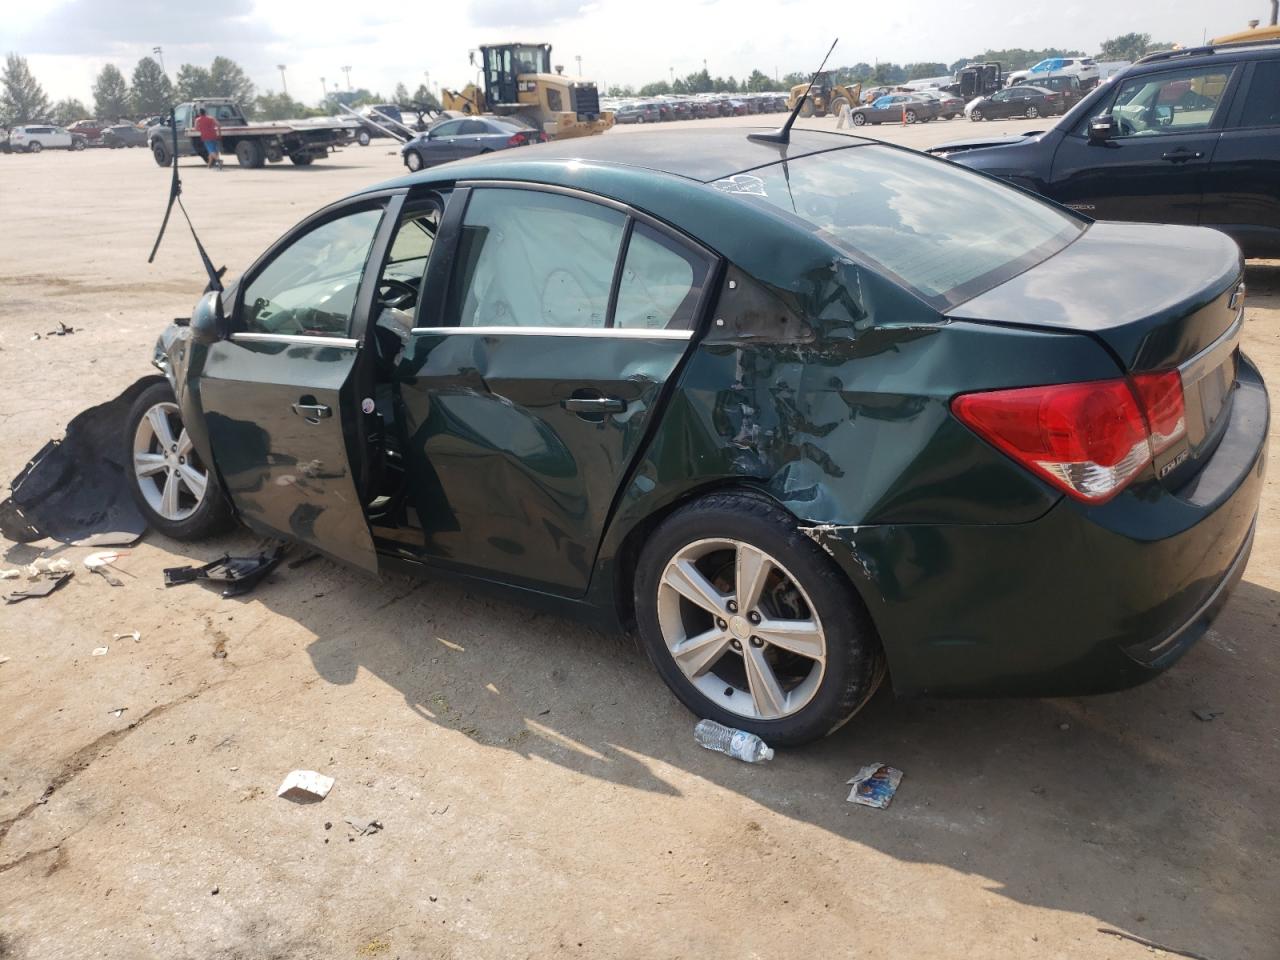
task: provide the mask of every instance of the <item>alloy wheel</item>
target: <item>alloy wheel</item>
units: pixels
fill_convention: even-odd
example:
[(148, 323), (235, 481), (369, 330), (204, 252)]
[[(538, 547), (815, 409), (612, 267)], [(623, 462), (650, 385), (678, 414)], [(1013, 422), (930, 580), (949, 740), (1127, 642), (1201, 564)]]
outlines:
[(1034, 119), (1038, 117), (1038, 109), (1034, 106), (1028, 106), (1025, 113), (1026, 118), (1030, 119)]
[(423, 161), (421, 156), (416, 150), (410, 150), (405, 157), (405, 161), (407, 168), (411, 171), (416, 172), (422, 169), (423, 165)]
[(775, 558), (746, 542), (720, 538), (695, 541), (685, 546), (667, 563), (658, 586), (657, 613), (663, 639), (674, 662), (701, 694), (731, 713), (754, 720), (776, 720), (794, 715), (811, 701), (821, 685), (827, 659), (826, 635), (812, 603), (794, 576)]
[(171, 402), (161, 402), (149, 408), (138, 424), (133, 442), (133, 465), (139, 488), (152, 510), (165, 520), (175, 522), (187, 519), (199, 508), (205, 497), (208, 485), (208, 472), (193, 447), (188, 432), (182, 425), (178, 406)]

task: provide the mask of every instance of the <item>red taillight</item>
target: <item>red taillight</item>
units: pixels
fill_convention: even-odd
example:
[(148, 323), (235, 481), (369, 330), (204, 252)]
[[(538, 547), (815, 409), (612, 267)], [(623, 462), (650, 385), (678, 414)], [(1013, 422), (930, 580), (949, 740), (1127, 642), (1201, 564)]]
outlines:
[(1181, 380), (1177, 370), (1165, 373), (1137, 375), (1133, 378), (1002, 390), (956, 396), (950, 405), (957, 418), (1010, 457), (1077, 499), (1097, 504), (1113, 497), (1159, 453), (1185, 434)]
[(1182, 438), (1186, 434), (1185, 405), (1181, 375), (1177, 369), (1160, 373), (1136, 374), (1132, 379), (1134, 387), (1145, 410), (1150, 427), (1153, 453), (1158, 454)]
[(522, 145), (526, 142), (526, 135), (523, 133), (517, 133), (509, 138), (507, 145), (512, 147)]

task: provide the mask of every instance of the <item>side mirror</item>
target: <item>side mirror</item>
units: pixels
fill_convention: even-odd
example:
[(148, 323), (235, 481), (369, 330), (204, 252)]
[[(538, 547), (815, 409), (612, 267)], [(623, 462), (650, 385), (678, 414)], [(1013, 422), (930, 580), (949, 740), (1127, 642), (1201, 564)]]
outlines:
[(1101, 144), (1113, 138), (1117, 131), (1117, 124), (1114, 117), (1108, 114), (1092, 118), (1089, 122), (1088, 133), (1088, 139), (1091, 144)]
[(193, 311), (190, 323), (192, 338), (196, 343), (211, 344), (221, 339), (224, 321), (223, 305), (220, 291), (210, 291), (203, 295)]
[(1173, 119), (1173, 107), (1168, 105), (1163, 105), (1155, 107), (1155, 115), (1157, 122), (1161, 125), (1168, 125), (1172, 123)]

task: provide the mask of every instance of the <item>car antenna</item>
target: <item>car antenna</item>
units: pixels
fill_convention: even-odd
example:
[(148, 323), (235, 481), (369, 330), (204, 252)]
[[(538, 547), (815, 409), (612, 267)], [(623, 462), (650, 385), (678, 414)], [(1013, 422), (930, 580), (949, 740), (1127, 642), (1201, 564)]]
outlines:
[(221, 282), (221, 278), (226, 268), (215, 269), (197, 234), (189, 216), (181, 200), (182, 187), (178, 169), (178, 136), (176, 118), (176, 108), (171, 108), (169, 122), (172, 134), (172, 174), (169, 198), (160, 229), (147, 262), (152, 264), (165, 233), (171, 212), (175, 202), (182, 211), (190, 229), (202, 262), (209, 278), (209, 282), (205, 289), (206, 293), (215, 291), (220, 292), (224, 289)]
[(748, 139), (753, 141), (789, 145), (791, 129), (817, 78), (822, 72), (829, 57), (838, 42), (837, 37), (833, 42), (817, 71), (813, 75), (803, 94), (798, 100), (789, 117), (781, 127), (774, 131), (762, 132), (755, 132), (748, 134)]

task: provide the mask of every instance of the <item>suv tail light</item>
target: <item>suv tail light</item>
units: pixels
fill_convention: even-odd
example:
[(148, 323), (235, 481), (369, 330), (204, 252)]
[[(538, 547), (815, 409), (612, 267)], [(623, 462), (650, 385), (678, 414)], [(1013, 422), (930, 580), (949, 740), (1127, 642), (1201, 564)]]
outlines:
[(1077, 500), (1097, 504), (1113, 498), (1160, 452), (1185, 435), (1184, 402), (1180, 375), (1177, 370), (1110, 380), (1010, 389), (960, 395), (953, 399), (950, 407), (958, 419), (1010, 457)]

